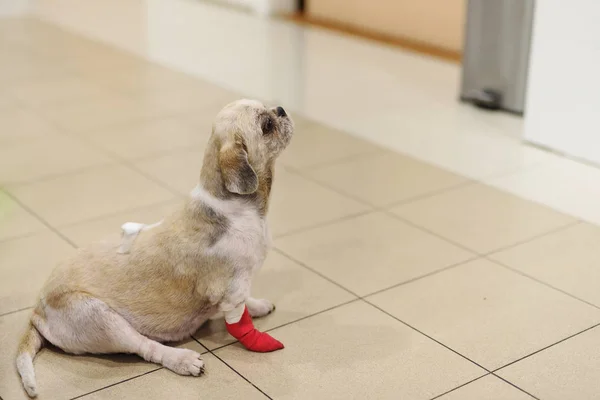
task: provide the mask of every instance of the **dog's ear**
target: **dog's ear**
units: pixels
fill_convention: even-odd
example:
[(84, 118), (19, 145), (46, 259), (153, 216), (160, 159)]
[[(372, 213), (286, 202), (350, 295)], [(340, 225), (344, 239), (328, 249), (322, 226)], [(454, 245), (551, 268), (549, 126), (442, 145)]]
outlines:
[(225, 186), (229, 192), (244, 195), (255, 193), (258, 188), (258, 177), (249, 162), (246, 147), (242, 138), (236, 135), (234, 140), (226, 142), (221, 148), (219, 152), (219, 165)]

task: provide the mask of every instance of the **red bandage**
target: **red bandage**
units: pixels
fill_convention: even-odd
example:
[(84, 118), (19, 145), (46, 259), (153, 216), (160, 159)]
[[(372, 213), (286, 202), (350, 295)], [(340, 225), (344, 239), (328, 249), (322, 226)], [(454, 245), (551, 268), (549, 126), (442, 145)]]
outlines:
[(236, 323), (230, 324), (226, 322), (227, 331), (245, 347), (250, 351), (261, 352), (270, 352), (284, 348), (283, 344), (266, 333), (256, 330), (246, 307), (245, 308), (240, 320)]

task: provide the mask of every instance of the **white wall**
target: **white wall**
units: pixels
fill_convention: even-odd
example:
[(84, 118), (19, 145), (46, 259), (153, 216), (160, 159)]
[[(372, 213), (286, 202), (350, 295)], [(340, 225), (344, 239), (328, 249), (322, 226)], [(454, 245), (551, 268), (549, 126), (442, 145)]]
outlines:
[(600, 164), (600, 0), (538, 0), (536, 5), (525, 118), (525, 139), (568, 155)]

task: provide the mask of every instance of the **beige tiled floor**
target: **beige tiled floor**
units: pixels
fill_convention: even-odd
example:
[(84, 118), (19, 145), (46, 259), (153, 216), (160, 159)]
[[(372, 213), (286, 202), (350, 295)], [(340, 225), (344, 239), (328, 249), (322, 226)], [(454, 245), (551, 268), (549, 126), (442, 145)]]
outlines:
[[(254, 296), (269, 298), (278, 306), (275, 313), (255, 323), (286, 343), (286, 349), (269, 355), (246, 352), (223, 331), (223, 320), (212, 320), (183, 345), (206, 353), (207, 374), (199, 378), (180, 377), (133, 356), (70, 356), (50, 347), (42, 350), (35, 362), (41, 399), (93, 398), (126, 399), (178, 398), (403, 399), (595, 399), (598, 393), (600, 308), (598, 263), (600, 228), (577, 221), (558, 212), (477, 183), (466, 178), (379, 147), (298, 116), (296, 137), (277, 169), (270, 219), (276, 244), (254, 285)], [(205, 143), (215, 111), (237, 95), (206, 82), (146, 62), (118, 50), (70, 34), (36, 20), (0, 20), (0, 253), (0, 397), (4, 400), (25, 398), (13, 366), (15, 347), (41, 284), (55, 263), (86, 243), (107, 235), (118, 235), (120, 224), (131, 219), (153, 223), (178, 204), (197, 181)]]

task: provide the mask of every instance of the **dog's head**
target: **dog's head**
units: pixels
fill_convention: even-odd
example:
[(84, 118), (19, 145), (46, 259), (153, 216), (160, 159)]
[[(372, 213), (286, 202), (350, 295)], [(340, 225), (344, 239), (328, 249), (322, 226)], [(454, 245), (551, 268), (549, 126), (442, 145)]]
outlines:
[(210, 151), (218, 153), (211, 155), (216, 158), (224, 187), (228, 192), (241, 195), (246, 195), (254, 193), (258, 190), (262, 180), (269, 180), (270, 187), (271, 169), (274, 161), (289, 143), (293, 134), (293, 122), (282, 107), (267, 108), (262, 102), (251, 100), (240, 100), (227, 105), (217, 116), (213, 126), (212, 147)]

